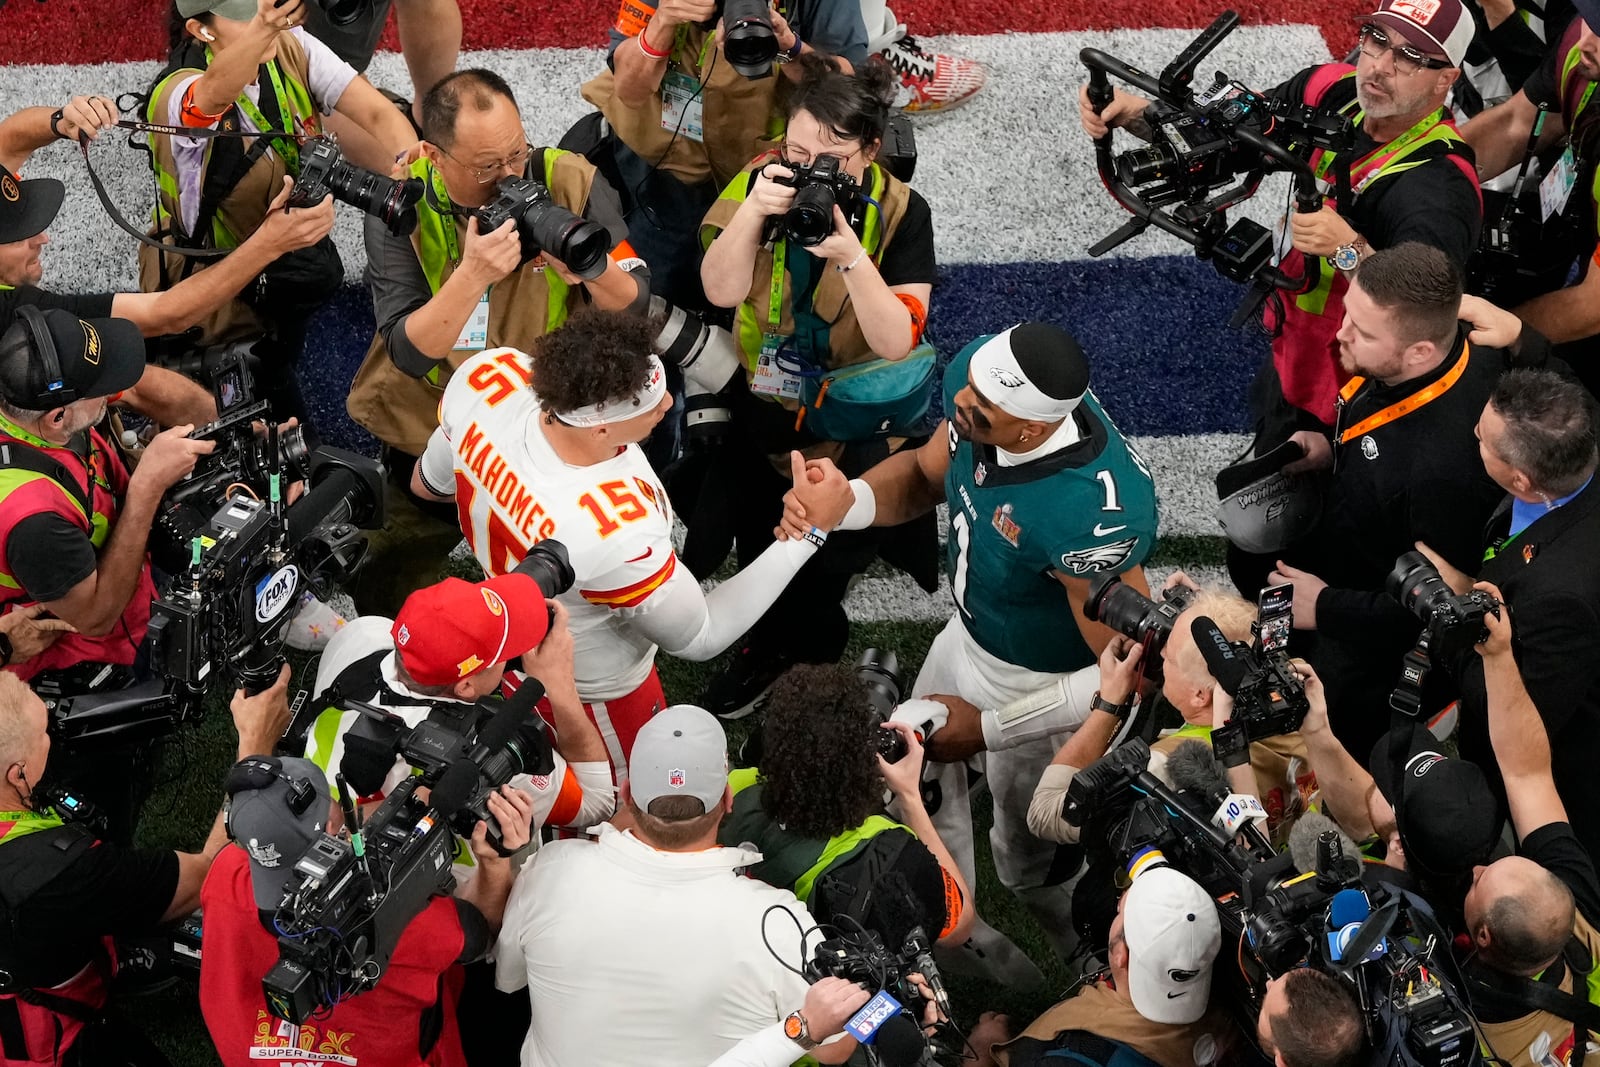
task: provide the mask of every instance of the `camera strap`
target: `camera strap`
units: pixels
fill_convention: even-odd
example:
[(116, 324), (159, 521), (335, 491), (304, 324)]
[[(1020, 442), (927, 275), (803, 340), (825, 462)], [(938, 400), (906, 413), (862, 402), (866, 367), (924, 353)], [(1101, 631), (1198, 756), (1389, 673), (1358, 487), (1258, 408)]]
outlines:
[[(1590, 1032), (1600, 1033), (1600, 1007), (1581, 996), (1561, 990), (1554, 985), (1523, 976), (1511, 976), (1484, 966), (1473, 966), (1465, 972), (1472, 1000), (1492, 1007), (1517, 1012), (1541, 1011), (1552, 1014)], [(1587, 1035), (1575, 1035), (1569, 1067), (1582, 1067), (1587, 1049)], [(1576, 989), (1585, 977), (1568, 962), (1567, 967)]]

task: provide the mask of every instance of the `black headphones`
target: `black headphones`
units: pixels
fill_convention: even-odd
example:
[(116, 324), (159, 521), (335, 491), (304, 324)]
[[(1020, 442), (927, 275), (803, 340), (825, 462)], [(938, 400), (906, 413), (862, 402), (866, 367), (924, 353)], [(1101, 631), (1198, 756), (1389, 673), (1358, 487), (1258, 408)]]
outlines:
[(225, 823), (229, 838), (235, 839), (231, 824), (232, 800), (238, 792), (260, 790), (270, 787), (275, 780), (284, 782), (289, 788), (284, 800), (293, 817), (300, 818), (316, 799), (316, 788), (309, 779), (292, 777), (283, 772), (281, 760), (276, 757), (251, 757), (237, 763), (229, 771), (224, 784), (228, 810)]
[(33, 350), (42, 364), (45, 376), (44, 391), (31, 398), (24, 398), (19, 402), (38, 410), (50, 410), (72, 403), (78, 399), (76, 390), (66, 386), (60, 363), (59, 356), (43, 312), (35, 306), (22, 305), (15, 309), (16, 318), (27, 330), (31, 338)]

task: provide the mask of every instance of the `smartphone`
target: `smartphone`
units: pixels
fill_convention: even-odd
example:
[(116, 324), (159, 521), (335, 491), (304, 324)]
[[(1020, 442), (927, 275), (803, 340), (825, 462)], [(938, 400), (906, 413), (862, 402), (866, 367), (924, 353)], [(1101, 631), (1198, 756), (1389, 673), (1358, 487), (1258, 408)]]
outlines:
[(1258, 619), (1253, 628), (1263, 652), (1281, 652), (1287, 649), (1293, 622), (1293, 584), (1285, 583), (1263, 588), (1258, 597)]

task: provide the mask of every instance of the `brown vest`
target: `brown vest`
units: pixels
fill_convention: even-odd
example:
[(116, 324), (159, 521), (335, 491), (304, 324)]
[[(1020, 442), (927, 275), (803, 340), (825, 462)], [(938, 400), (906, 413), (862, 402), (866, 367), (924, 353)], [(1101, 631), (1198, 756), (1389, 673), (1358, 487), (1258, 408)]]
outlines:
[[(731, 180), (750, 159), (781, 135), (782, 121), (777, 105), (780, 75), (776, 68), (765, 78), (750, 80), (737, 73), (718, 47), (705, 48), (712, 34), (697, 25), (679, 27), (667, 70), (685, 73), (699, 83), (705, 69), (711, 73), (700, 94), (705, 143), (661, 127), (663, 100), (660, 88), (635, 109), (625, 106), (615, 95), (615, 76), (608, 68), (582, 86), (583, 98), (600, 110), (624, 144), (648, 164), (670, 173), (688, 185), (714, 180), (719, 187)], [(619, 47), (638, 49), (638, 41), (627, 39)]]
[[(1287, 835), (1297, 818), (1317, 802), (1318, 788), (1304, 740), (1297, 732), (1250, 743), (1251, 765), (1256, 777), (1257, 793), (1268, 813), (1268, 833), (1274, 845), (1282, 849), (1287, 843)], [(1180, 732), (1163, 737), (1151, 745), (1151, 750), (1169, 756), (1184, 740), (1199, 740), (1209, 745), (1209, 737)]]
[[(396, 367), (378, 332), (353, 382), (346, 406), (351, 417), (380, 440), (406, 454), (420, 456), (438, 422), (438, 407), (452, 371), (476, 352), (456, 349), (445, 356), (436, 374), (414, 379)], [(490, 288), (487, 348), (506, 346), (531, 352), (536, 339), (546, 333), (551, 312), (546, 270), (529, 262)], [(577, 153), (564, 153), (553, 164), (550, 189), (553, 201), (581, 216), (596, 172), (593, 166)], [(583, 299), (581, 286), (569, 288), (566, 307), (557, 311), (561, 319)], [(454, 219), (459, 249), (465, 238), (465, 219)], [(411, 239), (420, 261), (427, 262), (420, 246), (421, 226)], [(442, 286), (456, 266), (447, 260), (437, 284)], [(418, 206), (418, 211), (431, 211), (426, 198)], [(544, 150), (539, 150), (532, 158), (542, 160)]]
[[(259, 227), (289, 172), (284, 161), (277, 151), (268, 151), (258, 158), (217, 209), (217, 219), (241, 242)], [(259, 337), (265, 330), (264, 322), (236, 296), (199, 321), (201, 333), (198, 343), (204, 345), (228, 343)], [(174, 254), (162, 254), (145, 244), (139, 247), (139, 285), (142, 292), (161, 291), (163, 267), (168, 287), (183, 277), (187, 258)], [(304, 48), (290, 32), (279, 34), (276, 63), (284, 79), (304, 86), (309, 84), (308, 62)], [(178, 171), (170, 137), (152, 134), (149, 139), (158, 169), (174, 177)], [(151, 113), (163, 117), (170, 114), (171, 97), (182, 77), (169, 77), (151, 103)], [(174, 218), (180, 218), (177, 202), (163, 204)], [(212, 261), (195, 261), (190, 273), (205, 269)], [(272, 86), (265, 82), (259, 87), (263, 93), (272, 92)], [(314, 111), (307, 121), (315, 124), (319, 118)], [(314, 126), (305, 132), (312, 135), (320, 131)], [(246, 149), (254, 142), (245, 140)], [(206, 177), (202, 170), (201, 188)]]
[[(785, 337), (794, 334), (793, 287), (787, 270), (782, 280), (778, 326), (769, 326), (774, 255), (772, 247), (764, 246), (757, 250), (749, 291), (737, 314), (736, 334), (750, 374), (754, 373), (762, 334), (769, 331)], [(819, 264), (820, 278), (813, 293), (813, 312), (829, 324), (830, 369), (867, 362), (877, 358), (866, 341), (849, 296), (843, 273)], [(894, 236), (909, 204), (910, 188), (875, 164), (866, 175), (866, 191), (871, 193), (875, 174), (881, 175), (882, 186), (878, 209), (868, 208), (868, 234), (863, 241), (875, 263), (880, 263)], [(764, 153), (744, 166), (743, 171), (710, 208), (701, 227), (704, 245), (728, 226), (746, 197), (752, 172), (777, 158), (773, 153)], [(804, 248), (789, 246), (786, 256), (810, 255)], [(870, 243), (874, 221), (877, 227), (877, 241)]]
[[(1131, 1001), (1103, 980), (1084, 987), (1080, 992), (1047, 1010), (1018, 1036), (1048, 1042), (1064, 1031), (1082, 1031), (1126, 1044), (1164, 1067), (1209, 1067), (1227, 1062), (1224, 1053), (1233, 1045), (1233, 1025), (1226, 1015), (1214, 1007), (1196, 1023), (1186, 1025), (1170, 1025), (1150, 1021), (1138, 1013)], [(996, 1060), (1004, 1067), (1009, 1067), (1008, 1044), (995, 1046)]]
[[(1551, 1050), (1561, 1064), (1569, 1063), (1574, 1030), (1573, 1023), (1547, 1012), (1535, 1011), (1517, 1019), (1500, 1023), (1481, 1022), (1483, 1034), (1493, 1052), (1507, 1060), (1512, 1067), (1541, 1067), (1530, 1057), (1529, 1046), (1542, 1034), (1549, 1034)], [(1600, 934), (1579, 914), (1575, 914), (1574, 934), (1588, 949), (1593, 958), (1600, 960)], [(1560, 991), (1585, 998), (1588, 990), (1583, 986), (1574, 989), (1574, 976), (1569, 966), (1558, 986)]]

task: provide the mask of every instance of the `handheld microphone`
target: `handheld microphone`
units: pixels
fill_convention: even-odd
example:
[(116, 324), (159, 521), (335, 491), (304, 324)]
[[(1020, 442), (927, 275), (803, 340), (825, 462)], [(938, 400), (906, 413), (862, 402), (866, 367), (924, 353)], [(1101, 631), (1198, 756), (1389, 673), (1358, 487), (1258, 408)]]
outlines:
[[(1343, 962), (1345, 952), (1371, 913), (1370, 902), (1364, 890), (1349, 888), (1340, 891), (1333, 896), (1329, 906), (1328, 929), (1326, 935), (1329, 959), (1334, 962)], [(1364, 962), (1381, 958), (1387, 951), (1386, 939), (1380, 938), (1375, 946), (1363, 957)]]
[(1225, 692), (1231, 696), (1236, 695), (1239, 686), (1249, 674), (1249, 667), (1239, 652), (1208, 616), (1200, 616), (1191, 622), (1191, 634), (1205, 661), (1209, 671)]
[(1268, 820), (1267, 812), (1256, 797), (1232, 792), (1223, 770), (1209, 746), (1198, 740), (1182, 741), (1168, 758), (1167, 772), (1176, 789), (1203, 797), (1208, 804), (1216, 806), (1211, 818), (1212, 824), (1230, 835), (1238, 833), (1245, 825), (1262, 826)]
[(905, 943), (906, 954), (914, 955), (918, 973), (922, 974), (926, 980), (936, 1002), (946, 1015), (950, 1015), (950, 998), (932, 952), (932, 946), (923, 928), (919, 925), (913, 928)]
[[(1355, 843), (1330, 817), (1312, 810), (1301, 815), (1290, 830), (1288, 837), (1288, 849), (1296, 869), (1303, 873), (1332, 874), (1321, 870), (1319, 863), (1319, 846), (1321, 837), (1327, 833), (1336, 834), (1347, 868), (1351, 859), (1360, 856), (1359, 850)], [(1352, 873), (1347, 869), (1344, 874), (1348, 876)]]
[(874, 1047), (879, 1062), (885, 1067), (912, 1067), (922, 1061), (926, 1044), (920, 1027), (901, 1004), (885, 991), (879, 991), (845, 1023), (844, 1033), (856, 1038), (862, 1045)]

